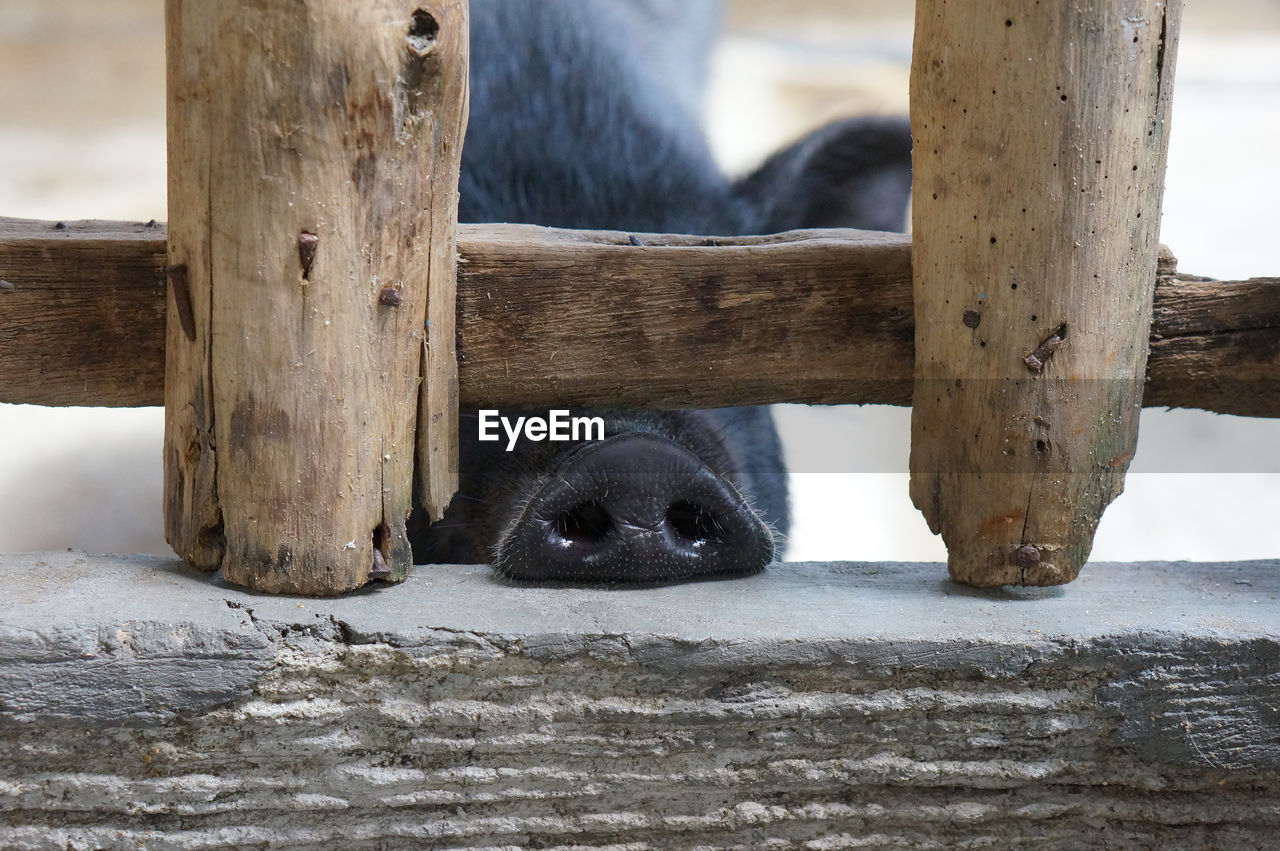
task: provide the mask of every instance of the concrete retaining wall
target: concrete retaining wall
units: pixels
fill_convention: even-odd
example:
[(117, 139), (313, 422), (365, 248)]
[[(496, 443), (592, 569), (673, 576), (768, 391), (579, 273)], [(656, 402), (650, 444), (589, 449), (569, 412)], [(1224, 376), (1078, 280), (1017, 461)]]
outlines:
[(172, 560), (58, 554), (0, 556), (0, 845), (6, 848), (393, 847), (837, 848), (842, 847), (1273, 847), (1280, 823), (1280, 563), (1092, 565), (1067, 589), (979, 592), (949, 584), (942, 565), (802, 564), (779, 566), (756, 578), (635, 591), (519, 588), (496, 583), (484, 567), (419, 568), (406, 585), (329, 601), (254, 596), (220, 585)]

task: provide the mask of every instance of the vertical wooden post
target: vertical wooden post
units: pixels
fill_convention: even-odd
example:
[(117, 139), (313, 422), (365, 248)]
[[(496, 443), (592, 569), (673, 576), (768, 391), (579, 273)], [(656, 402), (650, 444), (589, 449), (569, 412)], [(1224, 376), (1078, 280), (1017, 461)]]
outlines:
[(1025, 4), (1011, 0), (918, 0), (911, 91), (914, 143), (913, 254), (916, 342), (911, 465), (911, 498), (947, 544), (951, 577), (977, 586), (1061, 584), (1075, 578), (1090, 550), (1097, 521), (1119, 491), (1136, 443), (1154, 285), (1169, 113), (1181, 0), (1092, 0), (1086, 3)]
[(412, 560), (404, 526), (413, 494), (416, 429), (431, 466), (424, 474), (427, 508), (438, 516), (453, 490), (457, 395), (453, 335), (457, 179), (466, 108), (468, 26), (466, 0), (166, 0), (170, 203), (165, 442), (166, 534), (179, 555), (206, 570), (221, 566), (225, 579), (266, 591), (326, 595), (356, 588), (372, 578), (402, 580)]

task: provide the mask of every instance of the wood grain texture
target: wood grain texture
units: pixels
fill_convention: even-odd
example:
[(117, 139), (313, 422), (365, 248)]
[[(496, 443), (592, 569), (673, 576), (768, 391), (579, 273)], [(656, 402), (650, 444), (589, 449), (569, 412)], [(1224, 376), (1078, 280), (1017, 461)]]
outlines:
[(911, 496), (934, 532), (944, 536), (951, 578), (978, 586), (1063, 584), (1074, 578), (1087, 558), (1100, 514), (1119, 492), (1136, 444), (1157, 260), (1159, 223), (1180, 0), (1102, 0), (1088, 4), (1026, 4), (995, 0), (958, 4), (924, 0), (917, 4), (912, 76), (915, 379), (911, 450)]
[(1280, 417), (1280, 278), (1257, 278), (1244, 281), (1222, 282), (1162, 273), (1157, 283), (1144, 401), (1149, 406), (1192, 407), (1245, 416)]
[[(458, 238), (460, 261), (458, 303), (461, 395), (468, 405), (607, 404), (620, 398), (655, 406), (714, 406), (778, 401), (910, 405), (913, 346), (909, 237), (840, 231), (814, 231), (738, 239), (715, 238), (704, 260), (687, 272), (666, 253), (668, 245), (693, 249), (705, 238), (641, 236), (642, 246), (632, 246), (629, 234), (571, 232), (517, 225), (461, 225)], [(62, 231), (52, 222), (0, 219), (0, 278), (14, 284), (0, 292), (0, 402), (48, 405), (158, 405), (163, 403), (165, 226), (70, 221)], [(1222, 282), (1177, 273), (1171, 254), (1163, 258), (1156, 291), (1144, 405), (1186, 407), (1249, 416), (1280, 417), (1280, 277)], [(717, 307), (697, 300), (698, 278), (710, 263), (722, 280), (737, 282), (720, 299), (748, 303), (754, 296), (776, 307), (723, 313), (717, 330), (732, 342), (722, 345), (678, 332), (648, 350), (648, 377), (596, 368), (584, 378), (568, 367), (619, 361), (621, 331), (603, 318), (586, 328), (561, 321), (562, 315), (590, 317), (605, 298), (595, 264), (601, 252), (624, 260), (637, 291), (629, 297), (629, 313), (637, 323), (687, 322), (692, 327), (713, 325)], [(810, 316), (777, 308), (789, 295), (751, 293), (761, 281), (775, 288), (790, 286), (788, 258), (801, 249), (812, 278), (806, 298), (825, 307), (824, 328), (813, 329)], [(787, 342), (791, 368), (779, 363), (768, 381), (749, 375), (760, 323), (773, 323), (769, 335)], [(713, 351), (729, 350), (715, 356), (752, 380), (687, 386), (694, 351)], [(858, 369), (833, 378), (809, 351)], [(862, 255), (868, 238), (881, 265)], [(739, 246), (769, 247), (767, 251), (738, 251)]]
[[(424, 182), (418, 185), (425, 203), (429, 230), (423, 243), (428, 253), (426, 334), (416, 429), (416, 486), (419, 499), (433, 520), (440, 520), (458, 488), (459, 398), (456, 319), (457, 273), (457, 226), (461, 156), (469, 109), (469, 0), (438, 0), (413, 12), (416, 21), (424, 9), (433, 12), (441, 29), (427, 50), (417, 52), (420, 102), (411, 106), (415, 121), (423, 123), (414, 132), (432, 145), (422, 147), (419, 165)], [(406, 236), (403, 250), (413, 249)], [(391, 171), (388, 175), (393, 180), (400, 176)]]
[(93, 221), (57, 222), (0, 218), (0, 401), (23, 404), (126, 406), (158, 405), (163, 403), (165, 336), (165, 225)]
[(227, 552), (217, 488), (217, 465), (212, 358), (212, 149), (216, 120), (213, 110), (220, 50), (215, 38), (228, 13), (226, 4), (165, 0), (167, 110), (170, 119), (167, 136), (169, 225), (164, 283), (166, 298), (165, 360), (163, 401), (166, 411), (163, 455), (164, 507), (165, 538), (183, 559), (203, 570), (216, 570)]
[(903, 368), (910, 354), (909, 243), (905, 237), (867, 232), (819, 231), (727, 239), (662, 235), (552, 231), (527, 225), (467, 229), (459, 301), (463, 403), (497, 402), (532, 406), (606, 404), (682, 407), (791, 401), (822, 403), (846, 400), (852, 396), (883, 402), (909, 402), (910, 385)]
[(425, 497), (438, 514), (451, 494), (447, 466), (436, 461), (456, 449), (456, 387), (421, 387), (429, 319), (444, 327), (426, 357), (427, 381), (454, 384), (451, 280), (456, 214), (456, 184), (466, 85), (467, 6), (457, 0), (392, 0), (355, 4), (334, 0), (264, 0), (252, 3), (168, 0), (170, 206), (166, 477), (166, 527), (177, 553), (201, 567), (222, 566), (224, 579), (263, 591), (326, 595), (352, 590), (372, 578), (400, 580), (412, 561), (404, 525), (412, 504), (420, 394), (424, 393)]

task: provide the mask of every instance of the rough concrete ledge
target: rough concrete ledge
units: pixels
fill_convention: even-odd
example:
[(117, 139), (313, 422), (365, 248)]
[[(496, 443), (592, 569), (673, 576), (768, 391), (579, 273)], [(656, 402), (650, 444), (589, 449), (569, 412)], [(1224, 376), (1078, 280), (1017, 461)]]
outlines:
[(480, 567), (420, 567), (405, 585), (327, 601), (257, 596), (223, 586), (173, 560), (58, 554), (0, 555), (0, 845), (6, 848), (401, 847), (835, 848), (840, 847), (1272, 847), (1280, 821), (1280, 563), (1090, 565), (1081, 580), (1063, 589), (979, 592), (948, 583), (942, 565), (794, 564), (748, 579), (633, 591), (509, 587)]

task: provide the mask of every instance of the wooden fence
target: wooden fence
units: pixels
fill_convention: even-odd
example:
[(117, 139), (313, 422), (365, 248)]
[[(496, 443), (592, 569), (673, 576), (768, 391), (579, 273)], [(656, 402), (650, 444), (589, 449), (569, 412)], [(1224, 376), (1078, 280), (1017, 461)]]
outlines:
[[(782, 403), (903, 405), (912, 402), (914, 350), (910, 236), (845, 230), (817, 230), (734, 238), (644, 234), (636, 247), (629, 233), (569, 231), (525, 225), (463, 225), (458, 226), (458, 348), (461, 403), (467, 406), (629, 405), (668, 408)], [(0, 401), (49, 406), (158, 406), (164, 401), (166, 227), (163, 223), (52, 222), (0, 218), (0, 265), (7, 285), (0, 292), (4, 331), (0, 336)], [(1143, 406), (1195, 408), (1250, 417), (1280, 417), (1280, 277), (1223, 282), (1180, 273), (1167, 250), (1159, 258)], [(619, 321), (643, 330), (622, 360), (617, 358)], [(717, 276), (709, 296), (708, 272)]]
[(0, 401), (46, 404), (166, 405), (166, 534), (189, 562), (261, 590), (331, 595), (409, 570), (404, 524), (415, 479), (429, 511), (439, 517), (456, 486), (457, 405), (604, 404), (693, 407), (780, 402), (913, 404), (912, 498), (948, 544), (952, 577), (976, 584), (1056, 584), (1073, 579), (1087, 555), (1097, 520), (1124, 480), (1141, 405), (1197, 407), (1251, 416), (1280, 416), (1280, 279), (1220, 283), (1180, 274), (1156, 241), (1181, 0), (1105, 0), (1086, 9), (919, 0), (913, 73), (914, 237), (822, 230), (739, 238), (558, 231), (528, 226), (456, 226), (457, 162), (466, 122), (466, 2), (400, 2), (168, 0), (170, 225), (0, 220)]

